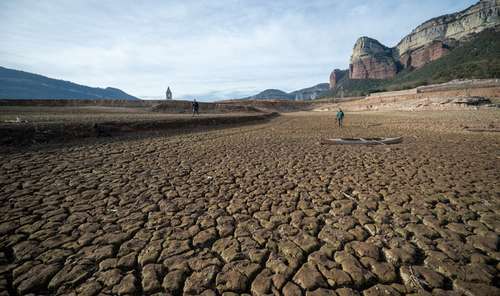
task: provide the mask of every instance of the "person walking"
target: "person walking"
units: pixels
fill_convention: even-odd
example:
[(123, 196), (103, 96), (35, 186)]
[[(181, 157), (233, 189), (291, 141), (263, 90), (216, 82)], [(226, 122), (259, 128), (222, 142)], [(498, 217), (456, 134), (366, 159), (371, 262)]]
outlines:
[(338, 123), (338, 125), (341, 129), (343, 126), (344, 113), (339, 107), (339, 109), (336, 115), (336, 119)]
[(199, 104), (196, 100), (195, 98), (192, 103), (192, 115), (194, 118), (195, 112), (198, 116), (199, 114)]

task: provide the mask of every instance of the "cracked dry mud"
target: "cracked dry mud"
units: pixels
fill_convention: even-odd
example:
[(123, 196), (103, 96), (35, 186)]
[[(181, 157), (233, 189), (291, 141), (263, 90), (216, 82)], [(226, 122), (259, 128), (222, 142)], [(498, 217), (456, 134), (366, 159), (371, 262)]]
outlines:
[[(431, 113), (347, 114), (345, 129), (334, 129), (332, 113), (308, 113), (283, 116), (266, 124), (168, 137), (102, 140), (76, 145), (22, 151), (1, 155), (0, 178), (1, 195), (0, 230), (0, 295), (54, 294), (59, 295), (235, 295), (239, 294), (280, 295), (499, 295), (499, 240), (500, 226), (499, 137), (495, 134), (462, 132), (458, 126), (477, 123), (478, 119), (498, 121), (498, 113)], [(373, 136), (405, 135), (404, 143), (392, 146), (322, 146), (317, 143), (326, 136)]]

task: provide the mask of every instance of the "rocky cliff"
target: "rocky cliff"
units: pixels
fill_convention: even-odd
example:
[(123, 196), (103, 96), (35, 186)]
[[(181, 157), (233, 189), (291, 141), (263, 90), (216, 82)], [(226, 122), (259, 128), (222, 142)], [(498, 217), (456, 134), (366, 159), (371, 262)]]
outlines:
[(397, 66), (392, 54), (392, 49), (386, 47), (374, 39), (366, 37), (361, 37), (356, 41), (350, 63), (350, 79), (383, 79), (394, 76), (397, 72)]
[(402, 55), (425, 46), (436, 40), (444, 41), (448, 39), (461, 40), (466, 38), (487, 28), (493, 27), (499, 24), (500, 18), (500, 0), (481, 0), (476, 4), (463, 11), (438, 17), (425, 22), (413, 30), (410, 34), (406, 36), (397, 44), (396, 49), (400, 56)]
[(438, 17), (425, 22), (413, 30), (410, 34), (406, 36), (393, 48), (387, 48), (376, 40), (366, 37), (359, 38), (354, 47), (350, 63), (350, 79), (385, 79), (394, 77), (403, 68), (418, 68), (445, 55), (459, 44), (485, 29), (498, 27), (500, 23), (500, 0), (481, 0), (476, 4), (463, 11)]
[(346, 75), (348, 71), (344, 70), (336, 69), (335, 70), (331, 72), (329, 82), (329, 89), (333, 90), (334, 89), (335, 89), (339, 81)]

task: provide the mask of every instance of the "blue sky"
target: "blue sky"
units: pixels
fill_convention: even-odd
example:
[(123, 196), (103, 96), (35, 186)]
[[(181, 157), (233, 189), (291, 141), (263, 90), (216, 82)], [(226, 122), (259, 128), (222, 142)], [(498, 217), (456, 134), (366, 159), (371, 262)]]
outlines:
[(167, 86), (171, 86), (175, 98), (197, 98), (203, 100), (211, 100), (247, 96), (268, 88), (275, 88), (290, 91), (328, 81), (329, 74), (335, 68), (347, 68), (353, 45), (359, 36), (370, 36), (389, 46), (393, 46), (416, 26), (432, 17), (461, 10), (477, 2), (472, 0), (312, 0), (264, 1), (223, 0), (145, 1), (107, 0), (49, 0), (45, 1), (1, 0), (0, 5), (0, 65), (82, 84), (101, 87), (114, 86), (141, 98), (163, 98)]

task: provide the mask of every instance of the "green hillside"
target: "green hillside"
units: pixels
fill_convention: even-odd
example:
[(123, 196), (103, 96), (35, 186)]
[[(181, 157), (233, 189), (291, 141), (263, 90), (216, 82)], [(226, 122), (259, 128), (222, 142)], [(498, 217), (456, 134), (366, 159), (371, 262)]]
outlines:
[(339, 82), (334, 90), (324, 95), (339, 97), (341, 94), (341, 86), (343, 89), (344, 96), (355, 96), (366, 95), (372, 92), (399, 90), (412, 88), (423, 85), (447, 82), (454, 79), (462, 79), (466, 78), (471, 79), (500, 78), (500, 32), (492, 30), (485, 30), (470, 41), (454, 49), (447, 55), (418, 69), (412, 71), (407, 69), (399, 73), (394, 78), (386, 80), (351, 80), (346, 77)]
[(376, 91), (384, 91), (385, 89), (382, 85), (386, 82), (383, 80), (366, 79), (362, 80), (352, 80), (348, 78), (348, 74), (338, 82), (335, 89), (327, 93), (322, 97), (327, 96), (341, 97), (342, 95), (345, 97), (363, 96)]

